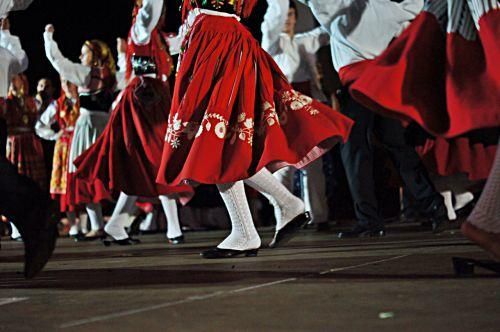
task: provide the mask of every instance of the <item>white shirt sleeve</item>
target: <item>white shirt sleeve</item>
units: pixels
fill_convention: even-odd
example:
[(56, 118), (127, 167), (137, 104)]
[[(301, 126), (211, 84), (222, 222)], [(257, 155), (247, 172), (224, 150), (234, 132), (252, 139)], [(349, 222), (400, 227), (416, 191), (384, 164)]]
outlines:
[(303, 47), (306, 52), (310, 54), (314, 54), (323, 46), (329, 45), (330, 41), (330, 37), (328, 33), (321, 27), (317, 28), (307, 32), (295, 35), (295, 42)]
[(71, 62), (71, 61), (63, 56), (59, 49), (57, 43), (53, 39), (53, 33), (47, 32), (44, 33), (45, 51), (46, 55), (48, 59), (51, 63), (56, 71), (63, 77), (79, 87), (86, 87), (90, 84), (91, 78), (91, 67), (76, 63)]
[(43, 139), (48, 140), (55, 140), (59, 137), (59, 133), (55, 132), (51, 127), (56, 121), (57, 104), (56, 101), (53, 101), (42, 114), (38, 120), (35, 125), (35, 130), (37, 135)]
[(280, 52), (280, 36), (284, 28), (288, 13), (289, 7), (289, 0), (267, 0), (268, 8), (264, 16), (264, 19), (261, 28), (263, 36), (262, 41), (262, 48), (272, 55), (276, 54)]
[(181, 37), (181, 33), (180, 33), (176, 35), (167, 36), (166, 40), (169, 47), (169, 51), (171, 55), (175, 55), (180, 54), (182, 41)]
[(136, 20), (132, 28), (131, 36), (134, 43), (138, 45), (144, 45), (149, 43), (150, 37), (152, 32), (158, 23), (161, 16), (163, 4), (163, 0), (143, 0), (143, 3), (136, 17)]
[(0, 0), (0, 17), (1, 17), (8, 13), (10, 9), (11, 9), (13, 5), (12, 0)]
[(17, 61), (11, 68), (11, 73), (12, 75), (20, 73), (24, 71), (28, 68), (28, 58), (25, 51), (23, 49), (20, 41), (18, 37), (11, 35), (9, 30), (0, 30), (0, 46), (8, 50), (14, 57)]

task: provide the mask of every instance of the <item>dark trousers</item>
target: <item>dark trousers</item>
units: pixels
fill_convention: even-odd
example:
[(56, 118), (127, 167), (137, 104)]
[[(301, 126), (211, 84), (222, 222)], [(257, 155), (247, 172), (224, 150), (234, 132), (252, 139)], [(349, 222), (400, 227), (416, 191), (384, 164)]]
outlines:
[[(39, 205), (47, 200), (46, 196), (33, 180), (18, 174), (16, 167), (9, 162), (5, 157), (5, 149), (0, 148), (1, 155), (0, 156), (0, 214), (7, 216), (19, 229), (19, 224), (27, 222), (25, 217), (32, 211), (28, 211), (34, 206)], [(0, 146), (5, 147), (6, 145), (7, 128), (4, 120), (0, 118)]]
[(349, 140), (341, 148), (341, 154), (354, 204), (355, 213), (359, 226), (368, 227), (381, 225), (383, 221), (380, 215), (375, 191), (374, 168), (374, 150), (372, 144), (373, 134), (377, 137), (380, 142), (388, 151), (407, 189), (426, 211), (430, 213), (435, 204), (442, 204), (443, 200), (441, 196), (435, 189), (424, 166), (414, 148), (407, 143), (405, 137), (405, 129), (399, 121), (378, 115), (354, 101), (351, 97), (346, 96), (341, 112), (355, 121)]

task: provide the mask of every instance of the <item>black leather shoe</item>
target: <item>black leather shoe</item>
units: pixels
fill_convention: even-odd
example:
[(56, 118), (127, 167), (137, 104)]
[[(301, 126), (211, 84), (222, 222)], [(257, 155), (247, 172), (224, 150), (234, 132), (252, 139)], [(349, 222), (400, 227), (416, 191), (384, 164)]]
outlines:
[(350, 238), (369, 237), (381, 237), (385, 236), (386, 232), (384, 226), (368, 227), (355, 226), (353, 229), (346, 231), (340, 232), (336, 235), (340, 239)]
[(238, 256), (243, 255), (246, 257), (256, 257), (259, 249), (240, 250), (226, 249), (221, 249), (216, 247), (202, 252), (202, 253), (199, 254), (204, 258), (209, 259), (213, 259), (230, 258)]
[(176, 237), (172, 238), (168, 238), (168, 242), (173, 245), (181, 244), (185, 243), (184, 235), (183, 235)]
[(33, 208), (27, 219), (23, 225), (16, 225), (20, 232), (24, 241), (25, 249), (25, 265), (24, 274), (25, 278), (30, 279), (36, 276), (43, 268), (54, 251), (56, 240), (58, 235), (57, 222), (53, 220), (48, 207), (48, 204), (40, 204), (41, 205)]
[(120, 240), (111, 239), (113, 240), (103, 240), (103, 244), (107, 247), (108, 247), (114, 244), (117, 245), (124, 246), (135, 245), (140, 243), (140, 240), (138, 239), (129, 238), (124, 239)]
[(288, 242), (300, 229), (304, 228), (311, 219), (311, 216), (309, 212), (304, 212), (293, 219), (288, 223), (281, 229), (275, 232), (274, 238), (269, 245), (270, 248), (275, 248)]
[(443, 202), (439, 204), (434, 204), (436, 205), (432, 206), (431, 211), (429, 215), (429, 221), (431, 225), (433, 233), (439, 233), (449, 228), (449, 221), (447, 213), (447, 210)]

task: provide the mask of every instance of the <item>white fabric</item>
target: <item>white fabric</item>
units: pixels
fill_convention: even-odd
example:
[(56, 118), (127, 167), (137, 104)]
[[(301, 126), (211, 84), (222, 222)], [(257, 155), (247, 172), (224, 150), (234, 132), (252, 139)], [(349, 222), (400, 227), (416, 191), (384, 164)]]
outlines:
[(331, 50), (334, 67), (338, 71), (343, 67), (356, 62), (374, 58), (382, 53), (387, 47), (393, 38), (397, 36), (408, 26), (410, 22), (423, 8), (423, 0), (406, 0), (400, 3), (386, 0), (298, 0), (311, 8), (315, 16), (320, 23), (331, 34)]
[(166, 236), (171, 239), (178, 237), (182, 235), (182, 231), (180, 225), (178, 214), (177, 204), (175, 199), (165, 196), (159, 196), (160, 200), (166, 216), (167, 222), (167, 231)]
[(11, 235), (10, 235), (12, 239), (16, 239), (21, 237), (21, 235), (18, 229), (14, 224), (15, 223), (10, 222), (11, 230), (12, 230)]
[(15, 75), (24, 71), (28, 68), (28, 59), (26, 54), (21, 45), (19, 38), (10, 34), (9, 30), (0, 30), (0, 98), (4, 98), (7, 96), (11, 78)]
[(486, 184), (480, 197), (474, 209), (468, 219), (470, 223), (480, 229), (491, 233), (500, 234), (500, 142), (499, 142), (494, 163)]
[(291, 83), (315, 80), (316, 72), (316, 59), (315, 55), (321, 47), (329, 44), (329, 37), (327, 32), (321, 28), (317, 28), (308, 32), (296, 34), (292, 37), (283, 32), (289, 8), (289, 0), (267, 0), (268, 6), (261, 28), (263, 34), (262, 43), (262, 48), (268, 52), (273, 58), (287, 78)]
[(57, 101), (53, 101), (45, 110), (37, 121), (35, 125), (35, 130), (37, 135), (45, 140), (56, 141), (60, 136), (61, 132), (56, 132), (52, 129), (52, 125), (57, 121), (56, 117), (57, 111)]
[(82, 65), (82, 64), (72, 62), (68, 59), (64, 57), (59, 49), (57, 42), (54, 41), (52, 32), (44, 32), (43, 36), (44, 38), (44, 44), (46, 56), (54, 68), (61, 76), (79, 87), (79, 89), (87, 87), (90, 83), (91, 79), (91, 67)]
[(94, 111), (94, 112), (81, 108), (80, 111), (80, 115), (76, 123), (70, 150), (68, 172), (72, 173), (76, 172), (76, 168), (73, 163), (76, 159), (94, 143), (104, 130), (109, 118), (109, 113)]
[(141, 223), (139, 227), (140, 231), (155, 231), (157, 228), (156, 217), (157, 219), (157, 211), (158, 210), (154, 209), (150, 213), (149, 212)]
[(133, 42), (137, 45), (144, 45), (149, 43), (152, 32), (158, 23), (161, 16), (163, 4), (163, 0), (143, 0), (143, 3), (137, 14), (135, 23), (132, 28), (131, 33), (131, 37)]
[[(3, 0), (1, 1), (7, 3), (6, 9), (8, 9), (5, 11), (14, 11), (23, 10), (27, 8), (33, 1), (34, 0)], [(2, 9), (4, 8), (0, 9), (0, 16), (4, 15), (2, 13), (4, 9)], [(3, 7), (3, 4), (0, 4), (0, 7)]]
[(105, 229), (104, 227), (105, 232), (111, 236), (116, 240), (123, 240), (128, 238), (128, 234), (125, 230), (126, 224), (128, 221), (130, 214), (133, 212), (135, 203), (137, 199), (137, 196), (130, 196), (122, 192), (121, 192), (116, 204), (112, 215), (110, 219), (106, 224)]
[(14, 0), (0, 0), (0, 18), (7, 14), (12, 8), (14, 4), (13, 1)]
[(70, 236), (74, 236), (78, 234), (79, 232), (79, 225), (77, 225), (76, 220), (76, 213), (71, 211), (67, 211), (66, 214), (70, 227), (69, 234)]
[(270, 173), (268, 169), (265, 168), (243, 182), (265, 195), (275, 207), (279, 206), (280, 213), (277, 221), (276, 230), (280, 230), (294, 218), (305, 211), (305, 206), (303, 201), (294, 195)]
[(243, 181), (238, 181), (238, 182), (226, 184), (219, 184), (217, 186), (224, 201), (230, 217), (232, 227), (231, 232), (227, 238), (221, 243), (217, 247), (221, 249), (246, 250), (258, 249), (262, 243), (254, 224), (245, 194)]
[(102, 212), (102, 208), (101, 204), (97, 203), (90, 203), (86, 205), (86, 209), (91, 226), (91, 231), (96, 231), (102, 229), (104, 225)]
[(118, 52), (118, 56), (117, 67), (118, 69), (116, 73), (117, 88), (118, 92), (124, 90), (127, 85), (126, 74), (126, 53), (122, 52)]

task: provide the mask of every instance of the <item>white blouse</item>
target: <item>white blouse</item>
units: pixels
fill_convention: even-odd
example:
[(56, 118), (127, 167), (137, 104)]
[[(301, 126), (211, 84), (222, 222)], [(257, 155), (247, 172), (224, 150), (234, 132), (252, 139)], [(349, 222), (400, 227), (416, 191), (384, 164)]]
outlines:
[(10, 34), (10, 31), (6, 30), (0, 30), (0, 97), (7, 97), (11, 77), (24, 71), (28, 68), (28, 59), (26, 54), (21, 45), (19, 38)]

